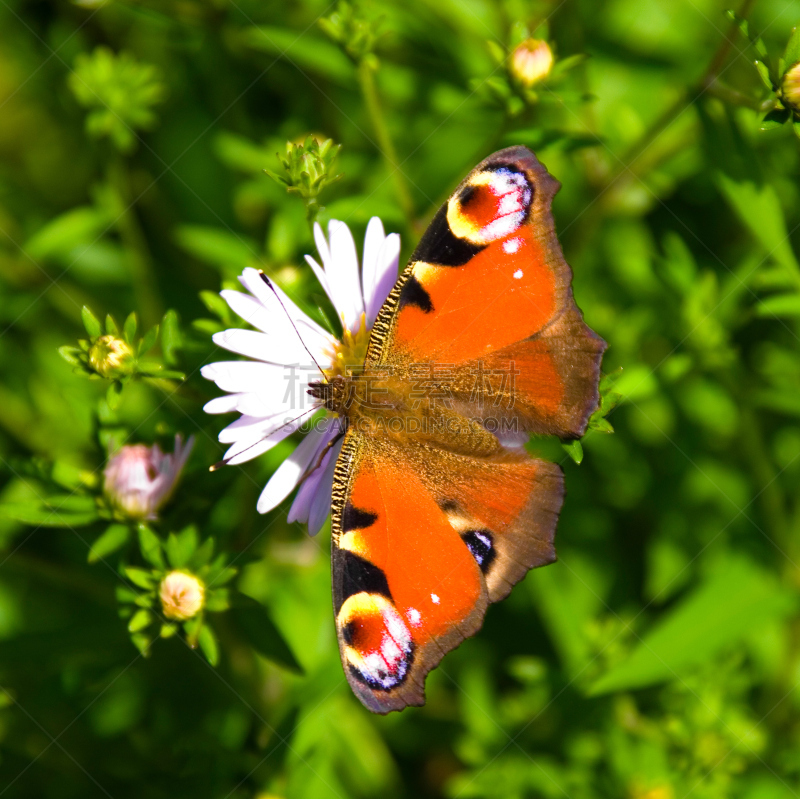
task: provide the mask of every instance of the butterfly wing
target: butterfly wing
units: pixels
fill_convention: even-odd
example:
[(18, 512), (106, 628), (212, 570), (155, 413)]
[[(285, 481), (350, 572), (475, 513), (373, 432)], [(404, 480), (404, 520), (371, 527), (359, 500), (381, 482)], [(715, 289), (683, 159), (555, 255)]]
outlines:
[[(515, 417), (524, 431), (574, 437), (582, 435), (597, 404), (600, 361), (606, 345), (584, 322), (572, 296), (571, 273), (556, 236), (550, 206), (560, 185), (526, 147), (512, 147), (494, 154), (474, 169), (439, 210), (379, 314), (371, 337), (365, 366), (390, 366), (402, 375), (420, 364), (439, 364), (439, 382), (464, 412), (476, 419)], [(492, 400), (487, 409), (479, 399), (488, 387)]]
[(529, 568), (554, 561), (553, 535), (563, 496), (562, 474), (557, 466), (519, 453), (505, 452), (489, 458), (478, 458), (412, 443), (402, 447), (393, 441), (367, 437), (351, 428), (347, 433), (335, 472), (332, 507), (332, 573), (337, 633), (343, 667), (352, 689), (369, 710), (382, 713), (424, 703), (424, 679), (446, 653), (480, 628), (487, 605), (504, 597)]

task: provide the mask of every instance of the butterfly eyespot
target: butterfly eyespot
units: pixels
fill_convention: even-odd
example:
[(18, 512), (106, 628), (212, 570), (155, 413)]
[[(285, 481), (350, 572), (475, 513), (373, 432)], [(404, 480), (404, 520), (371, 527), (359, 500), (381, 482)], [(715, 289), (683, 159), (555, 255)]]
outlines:
[(483, 171), (474, 176), (460, 192), (452, 197), (448, 204), (447, 220), (453, 235), (476, 245), (484, 245), (490, 242), (510, 235), (522, 225), (527, 218), (534, 191), (525, 174), (510, 167), (505, 166)]
[(490, 566), (496, 556), (493, 539), (491, 532), (487, 530), (469, 530), (461, 533), (461, 537), (475, 559), (482, 572), (486, 573)]
[(363, 592), (349, 597), (342, 605), (337, 620), (344, 642), (343, 655), (351, 674), (361, 682), (374, 689), (388, 691), (402, 683), (408, 674), (413, 658), (414, 647), (411, 634), (405, 622), (390, 599), (380, 594)]

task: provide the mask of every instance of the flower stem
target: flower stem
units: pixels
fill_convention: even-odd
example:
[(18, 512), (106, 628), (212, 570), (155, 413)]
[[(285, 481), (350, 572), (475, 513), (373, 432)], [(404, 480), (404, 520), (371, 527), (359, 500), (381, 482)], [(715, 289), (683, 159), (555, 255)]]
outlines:
[[(621, 164), (608, 181), (608, 185), (613, 184), (630, 169), (632, 165), (652, 143), (673, 121), (684, 110), (687, 105), (696, 102), (702, 94), (709, 92), (730, 103), (730, 96), (720, 97), (721, 90), (718, 81), (719, 74), (728, 58), (738, 31), (738, 23), (733, 21), (713, 56), (705, 72), (698, 82), (680, 95), (659, 117), (644, 134), (621, 158)], [(756, 0), (744, 0), (737, 16), (744, 19), (750, 14)], [(735, 91), (735, 95), (744, 96)]]
[(159, 321), (163, 313), (154, 274), (152, 259), (144, 233), (134, 210), (135, 200), (131, 199), (129, 175), (127, 165), (120, 157), (114, 157), (109, 165), (108, 174), (109, 183), (117, 196), (119, 205), (116, 225), (128, 256), (128, 262), (137, 304), (145, 327), (151, 327)]
[(414, 208), (410, 192), (404, 175), (399, 166), (395, 148), (388, 129), (381, 107), (375, 80), (375, 67), (370, 59), (364, 58), (358, 65), (358, 78), (374, 131), (378, 141), (378, 145), (390, 171), (399, 203), (409, 226), (413, 228), (414, 216)]

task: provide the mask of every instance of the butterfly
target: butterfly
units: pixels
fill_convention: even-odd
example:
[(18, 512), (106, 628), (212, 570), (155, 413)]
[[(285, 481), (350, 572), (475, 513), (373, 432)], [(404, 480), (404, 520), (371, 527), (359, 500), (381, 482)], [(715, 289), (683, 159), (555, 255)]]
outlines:
[(557, 239), (550, 205), (560, 185), (527, 148), (519, 146), (499, 151), (475, 166), (435, 216), (375, 319), (362, 369), (312, 384), (308, 392), (343, 419), (346, 432), (335, 468), (331, 502), (333, 604), (342, 667), (355, 694), (367, 708), (378, 714), (424, 704), (424, 679), (446, 653), (480, 629), (488, 604), (502, 600), (529, 569), (555, 561), (554, 534), (564, 495), (563, 473), (556, 464), (530, 456), (518, 442), (529, 434), (548, 434), (571, 440), (582, 436), (598, 403), (598, 381), (605, 342), (586, 325), (573, 298), (570, 270)]

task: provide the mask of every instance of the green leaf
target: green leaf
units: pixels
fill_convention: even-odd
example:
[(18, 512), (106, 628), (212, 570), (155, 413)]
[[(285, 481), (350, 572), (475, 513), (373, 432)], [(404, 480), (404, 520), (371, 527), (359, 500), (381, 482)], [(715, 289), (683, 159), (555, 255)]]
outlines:
[(788, 293), (786, 294), (774, 295), (763, 300), (758, 303), (755, 308), (756, 314), (761, 317), (796, 317), (800, 316), (800, 294), (794, 293)]
[(151, 637), (149, 635), (141, 633), (135, 633), (130, 637), (133, 643), (142, 655), (146, 657), (149, 653), (149, 649), (151, 645), (152, 641)]
[(67, 257), (76, 247), (89, 244), (102, 234), (104, 227), (107, 223), (106, 215), (91, 207), (79, 207), (71, 210), (53, 219), (47, 223), (28, 240), (24, 247), (25, 252), (32, 258), (37, 260), (55, 256)]
[(161, 626), (159, 634), (161, 638), (169, 638), (173, 636), (177, 633), (179, 628), (178, 625), (171, 623), (166, 623)]
[(177, 311), (170, 309), (165, 314), (162, 320), (161, 329), (161, 346), (166, 362), (171, 365), (177, 364), (177, 350), (181, 348), (183, 344), (183, 338), (180, 329)]
[(125, 585), (117, 585), (115, 588), (115, 597), (119, 603), (134, 603), (140, 595)]
[(219, 317), (221, 321), (228, 323), (230, 320), (230, 310), (227, 304), (218, 293), (209, 291), (201, 291), (199, 295), (201, 300), (209, 311)]
[(81, 312), (83, 323), (86, 330), (90, 337), (97, 338), (102, 335), (102, 329), (99, 321), (87, 306), (83, 306)]
[(106, 400), (110, 409), (113, 410), (117, 410), (121, 403), (123, 387), (122, 383), (118, 381), (115, 381), (110, 384), (106, 394)]
[(597, 563), (577, 552), (572, 553), (561, 551), (559, 561), (545, 568), (535, 570), (525, 582), (533, 594), (536, 605), (555, 648), (568, 673), (575, 678), (582, 673), (591, 659), (591, 643), (587, 633), (591, 620), (603, 608), (604, 598), (610, 585), (608, 573)]
[(790, 118), (791, 114), (789, 110), (782, 108), (776, 108), (767, 113), (761, 121), (760, 129), (763, 131), (774, 129), (783, 126)]
[(768, 66), (762, 61), (756, 60), (754, 63), (760, 77), (765, 86), (768, 90), (773, 91), (774, 89)]
[(230, 597), (228, 589), (222, 588), (216, 590), (210, 591), (206, 596), (205, 610), (209, 612), (221, 612), (230, 609)]
[(733, 22), (735, 22), (742, 33), (750, 42), (760, 57), (766, 60), (767, 56), (767, 50), (760, 36), (753, 33), (748, 20), (738, 16), (734, 11), (730, 10), (725, 13)]
[(136, 335), (138, 324), (137, 317), (135, 312), (131, 312), (126, 319), (123, 330), (125, 340), (130, 344), (132, 344)]
[(562, 442), (561, 445), (564, 450), (576, 464), (581, 464), (584, 456), (583, 449), (580, 440), (572, 440), (574, 441)]
[(130, 536), (130, 530), (128, 526), (123, 524), (111, 524), (100, 537), (96, 539), (92, 545), (88, 555), (88, 563), (94, 563), (118, 550), (127, 543)]
[(599, 678), (589, 689), (590, 695), (639, 688), (678, 678), (693, 666), (706, 662), (724, 648), (739, 642), (759, 627), (763, 628), (771, 621), (792, 613), (797, 607), (797, 598), (769, 574), (754, 563), (743, 558), (722, 562), (706, 581), (662, 618), (624, 661)]
[(487, 46), (493, 61), (499, 66), (503, 64), (507, 57), (506, 50), (493, 40), (487, 40)]
[(209, 536), (196, 551), (192, 557), (189, 566), (194, 570), (196, 570), (207, 564), (212, 559), (215, 543), (213, 538)]
[(140, 523), (137, 528), (140, 547), (141, 552), (144, 559), (153, 566), (158, 569), (165, 569), (165, 563), (162, 552), (162, 546), (161, 542), (154, 532), (145, 524)]
[(307, 33), (300, 37), (295, 30), (264, 26), (247, 28), (242, 35), (243, 44), (252, 48), (286, 60), (300, 70), (308, 70), (345, 86), (352, 86), (355, 81), (355, 70), (353, 64), (342, 52), (339, 47), (320, 37)]
[(155, 344), (158, 338), (159, 326), (157, 325), (148, 331), (139, 344), (137, 354), (137, 356), (141, 356), (148, 352)]
[(794, 27), (792, 31), (783, 55), (784, 65), (786, 71), (800, 60), (800, 27)]
[(152, 573), (143, 569), (132, 567), (125, 567), (124, 570), (126, 576), (135, 586), (149, 590), (155, 587), (156, 581)]
[(239, 272), (259, 259), (258, 245), (251, 238), (220, 228), (195, 225), (183, 225), (178, 227), (175, 236), (177, 243), (185, 250), (202, 262), (217, 267), (228, 267)]
[(150, 611), (144, 609), (140, 609), (132, 617), (128, 625), (128, 631), (132, 633), (139, 632), (151, 624), (154, 619)]
[(73, 366), (81, 366), (82, 362), (79, 357), (82, 352), (79, 348), (65, 345), (58, 348), (58, 351), (61, 357), (68, 363)]
[(718, 184), (722, 192), (743, 223), (771, 257), (795, 274), (800, 274), (800, 267), (791, 246), (780, 202), (773, 186), (766, 184), (759, 186), (749, 181), (737, 181), (723, 173), (718, 173)]
[(238, 594), (230, 614), (235, 626), (255, 650), (268, 659), (296, 673), (303, 673), (302, 668), (296, 659), (287, 643), (261, 603), (243, 594)]
[(111, 314), (107, 314), (105, 322), (105, 330), (107, 334), (118, 335), (118, 327), (115, 320)]
[(207, 624), (203, 624), (199, 631), (197, 639), (199, 646), (209, 663), (213, 666), (217, 665), (219, 658), (219, 653), (217, 641), (211, 629)]
[(33, 498), (27, 502), (12, 502), (0, 504), (0, 515), (32, 526), (55, 527), (66, 527), (70, 528), (84, 526), (93, 522), (99, 518), (95, 501), (90, 497), (76, 496), (78, 497), (52, 497), (47, 500)]
[(186, 566), (197, 549), (198, 539), (196, 528), (192, 524), (178, 534), (170, 533), (167, 539), (165, 549), (170, 565), (175, 569), (180, 569)]

